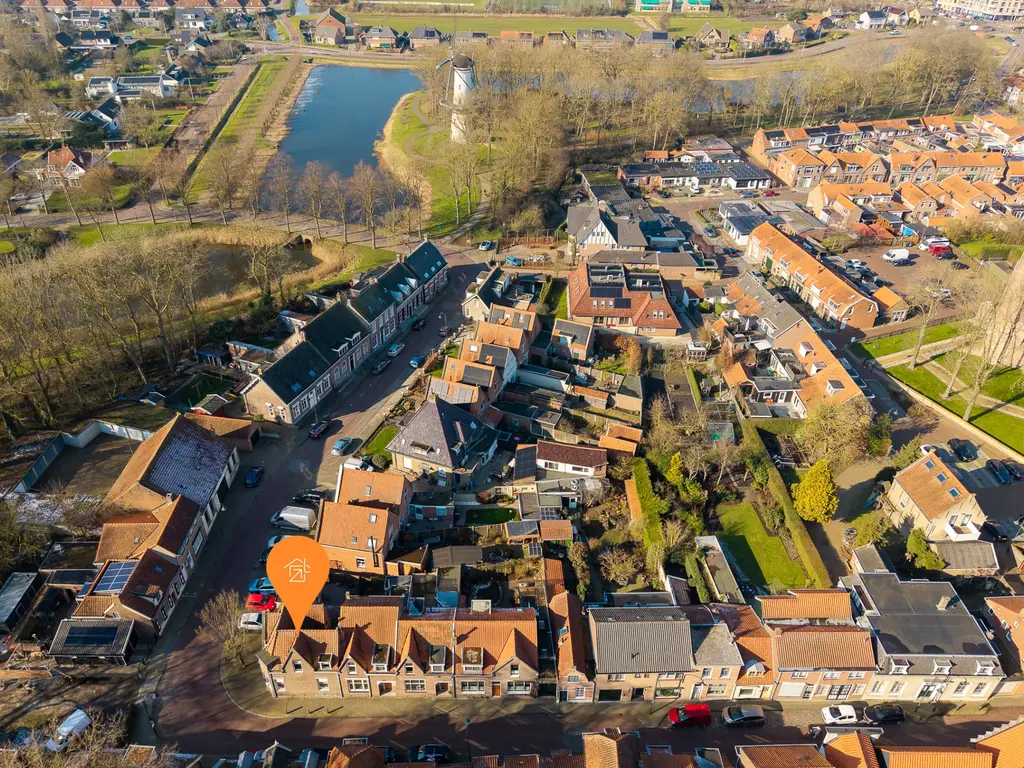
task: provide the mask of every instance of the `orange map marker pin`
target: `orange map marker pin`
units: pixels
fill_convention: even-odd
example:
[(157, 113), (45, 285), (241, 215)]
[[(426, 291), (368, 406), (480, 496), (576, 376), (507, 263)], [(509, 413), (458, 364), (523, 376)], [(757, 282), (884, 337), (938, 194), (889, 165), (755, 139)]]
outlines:
[(321, 545), (314, 540), (303, 536), (288, 536), (274, 546), (267, 559), (267, 575), (292, 619), (296, 629), (301, 629), (303, 621), (327, 580), (330, 568), (328, 555)]

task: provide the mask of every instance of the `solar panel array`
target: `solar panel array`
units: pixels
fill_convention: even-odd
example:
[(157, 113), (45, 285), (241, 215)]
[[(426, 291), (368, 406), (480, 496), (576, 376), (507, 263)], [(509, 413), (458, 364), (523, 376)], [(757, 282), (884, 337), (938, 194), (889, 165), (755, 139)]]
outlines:
[(70, 628), (64, 641), (64, 646), (97, 646), (110, 645), (115, 641), (119, 627), (115, 626), (104, 625), (106, 626), (74, 626)]
[(137, 564), (135, 561), (123, 561), (121, 562), (112, 562), (101, 576), (93, 592), (97, 594), (117, 594), (125, 587)]

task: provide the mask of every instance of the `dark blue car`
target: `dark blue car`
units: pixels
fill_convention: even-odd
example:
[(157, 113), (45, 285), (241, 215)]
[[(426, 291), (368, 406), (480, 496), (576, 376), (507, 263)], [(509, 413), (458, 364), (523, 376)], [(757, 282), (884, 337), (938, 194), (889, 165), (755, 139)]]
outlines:
[(264, 473), (264, 468), (260, 466), (256, 466), (249, 469), (246, 474), (245, 479), (245, 486), (248, 488), (254, 488), (258, 486)]

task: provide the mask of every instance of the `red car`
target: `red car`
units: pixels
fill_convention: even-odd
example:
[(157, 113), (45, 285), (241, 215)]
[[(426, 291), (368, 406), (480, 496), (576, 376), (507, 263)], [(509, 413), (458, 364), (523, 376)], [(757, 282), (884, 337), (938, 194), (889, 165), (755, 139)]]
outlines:
[(669, 710), (668, 717), (670, 724), (674, 727), (704, 727), (712, 724), (712, 715), (709, 705), (705, 704), (687, 704), (680, 708), (674, 708)]
[(773, 189), (768, 189), (763, 192), (763, 197), (774, 197), (779, 195), (779, 192)]
[(273, 611), (277, 604), (277, 599), (275, 595), (259, 594), (250, 594), (247, 599), (245, 605), (245, 609), (253, 611)]

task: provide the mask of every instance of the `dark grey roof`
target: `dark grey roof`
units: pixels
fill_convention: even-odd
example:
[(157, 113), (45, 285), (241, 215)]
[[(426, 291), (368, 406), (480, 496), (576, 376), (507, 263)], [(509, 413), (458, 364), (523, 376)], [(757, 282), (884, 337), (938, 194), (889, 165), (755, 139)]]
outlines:
[(609, 218), (601, 217), (618, 246), (639, 247), (644, 247), (648, 246), (648, 241), (641, 228), (640, 223), (635, 216), (614, 216)]
[[(337, 302), (322, 312), (307, 324), (303, 330), (307, 345), (312, 345), (316, 352), (327, 361), (333, 361), (348, 351), (369, 333), (369, 329), (350, 307), (341, 302)], [(290, 352), (282, 357), (287, 357)]]
[[(452, 59), (452, 66), (457, 69), (470, 69), (473, 65), (473, 60), (464, 53), (459, 53)], [(469, 39), (478, 39), (480, 33), (469, 32)]]
[(567, 213), (567, 223), (566, 230), (568, 234), (578, 240), (586, 236), (597, 224), (601, 220), (600, 209), (596, 203), (586, 203), (570, 206)]
[(892, 571), (893, 567), (887, 555), (883, 552), (877, 549), (875, 545), (871, 544), (853, 550), (853, 554), (862, 572), (873, 572)]
[(501, 306), (491, 306), (488, 318), (488, 322), (507, 325), (524, 330), (528, 330), (531, 320), (531, 315), (514, 309)]
[(0, 590), (0, 624), (6, 625), (9, 629), (13, 629), (12, 622), (12, 617), (16, 619), (18, 614), (23, 607), (23, 603), (34, 593), (39, 574), (35, 572), (16, 572), (11, 574)]
[(415, 457), (446, 468), (453, 469), (461, 465), (464, 459), (472, 453), (485, 451), (497, 440), (496, 432), (482, 421), (463, 410), (442, 400), (432, 400), (425, 403), (389, 444), (388, 450), (403, 455)]
[(439, 250), (431, 242), (424, 242), (419, 246), (405, 259), (404, 264), (421, 282), (425, 282), (442, 270), (447, 266), (447, 262)]
[(424, 25), (417, 25), (409, 35), (410, 39), (414, 40), (435, 39), (440, 40), (442, 36), (440, 32), (435, 27), (431, 27)]
[(535, 519), (527, 520), (511, 521), (506, 523), (506, 533), (509, 538), (518, 538), (530, 536), (540, 536), (539, 520)]
[(483, 550), (480, 546), (461, 545), (459, 546), (450, 546), (432, 550), (433, 568), (440, 568), (461, 565), (471, 565), (481, 562), (483, 558)]
[(513, 482), (518, 481), (536, 478), (536, 455), (537, 449), (535, 444), (530, 446), (520, 446), (515, 453), (515, 465), (513, 469)]
[(690, 633), (690, 624), (683, 612), (674, 607), (658, 608), (592, 608), (590, 614), (593, 643), (597, 674), (634, 674), (664, 672), (685, 672), (693, 669), (693, 657)]
[[(949, 660), (953, 665), (952, 675), (977, 674), (978, 663), (997, 664), (996, 675), (1000, 674), (997, 654), (951, 585), (946, 582), (916, 581), (901, 581), (895, 573), (862, 573), (850, 580), (866, 597), (867, 616), (878, 645), (882, 671), (888, 673), (891, 668), (890, 659), (909, 663), (909, 674), (932, 674), (934, 660)], [(940, 600), (945, 599), (950, 603), (944, 608), (939, 608)]]
[(330, 365), (309, 342), (301, 342), (262, 371), (259, 378), (286, 403), (292, 402), (329, 370)]
[(553, 328), (554, 333), (573, 336), (577, 343), (585, 343), (593, 332), (593, 326), (585, 325), (560, 318), (556, 318)]
[(48, 652), (50, 657), (116, 657), (124, 654), (132, 634), (134, 621), (130, 619), (80, 618), (65, 619), (61, 622)]
[(759, 318), (771, 324), (775, 329), (775, 335), (779, 335), (803, 320), (801, 315), (788, 303), (775, 298), (761, 281), (757, 279), (752, 273), (748, 272), (738, 278), (733, 282), (747, 295), (755, 299), (762, 308)]
[(995, 550), (992, 542), (978, 540), (974, 541), (947, 541), (934, 542), (931, 546), (936, 554), (946, 562), (946, 571), (972, 571), (997, 570), (998, 564)]
[(693, 649), (694, 663), (696, 667), (707, 667), (737, 665), (743, 664), (739, 651), (727, 625), (722, 623), (709, 626), (691, 626), (691, 641)]
[(100, 104), (94, 111), (103, 115), (112, 120), (116, 120), (118, 112), (120, 111), (120, 105), (112, 96)]
[(658, 45), (667, 47), (674, 46), (674, 42), (669, 36), (667, 32), (646, 30), (642, 32), (636, 39), (636, 45)]
[(350, 305), (363, 320), (368, 324), (378, 317), (395, 304), (396, 300), (389, 289), (379, 281), (375, 281), (371, 279), (359, 287), (359, 292), (357, 296), (349, 300)]

